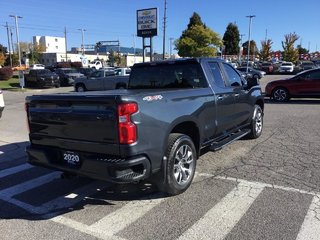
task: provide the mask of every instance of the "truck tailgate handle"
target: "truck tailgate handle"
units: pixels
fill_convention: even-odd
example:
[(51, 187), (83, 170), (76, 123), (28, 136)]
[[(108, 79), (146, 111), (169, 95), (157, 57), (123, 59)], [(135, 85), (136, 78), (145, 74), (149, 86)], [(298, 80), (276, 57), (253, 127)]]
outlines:
[(218, 95), (217, 98), (217, 100), (223, 100), (223, 96), (222, 95)]

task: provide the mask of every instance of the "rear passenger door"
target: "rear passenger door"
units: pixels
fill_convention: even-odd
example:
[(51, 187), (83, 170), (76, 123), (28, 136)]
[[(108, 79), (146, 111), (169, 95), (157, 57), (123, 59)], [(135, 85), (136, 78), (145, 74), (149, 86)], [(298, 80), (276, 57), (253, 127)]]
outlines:
[(233, 67), (226, 63), (222, 63), (223, 68), (226, 81), (231, 90), (232, 94), (234, 98), (234, 107), (232, 115), (232, 121), (234, 125), (234, 127), (238, 127), (243, 125), (248, 122), (248, 120), (252, 114), (253, 107), (251, 106), (249, 96), (248, 90), (245, 90), (243, 86), (244, 86), (245, 83), (240, 75)]
[(210, 85), (212, 89), (215, 94), (216, 110), (216, 119), (213, 120), (216, 122), (216, 129), (213, 135), (216, 137), (223, 134), (226, 130), (230, 130), (234, 125), (234, 116), (233, 118), (234, 110), (234, 88), (230, 87), (228, 83), (223, 76), (222, 67), (218, 62), (209, 60), (207, 64), (208, 64), (209, 73), (210, 77), (208, 78)]

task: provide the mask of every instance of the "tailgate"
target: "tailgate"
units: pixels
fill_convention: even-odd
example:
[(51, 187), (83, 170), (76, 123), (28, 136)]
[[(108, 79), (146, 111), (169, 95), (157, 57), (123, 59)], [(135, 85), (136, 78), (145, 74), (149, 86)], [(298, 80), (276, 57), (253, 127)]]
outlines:
[[(118, 138), (117, 109), (116, 96), (59, 95), (52, 95), (46, 96), (42, 96), (37, 96), (27, 97), (27, 103), (30, 132), (30, 139), (31, 143), (36, 144), (52, 146), (69, 149), (84, 151), (87, 149), (98, 151), (104, 149), (101, 153), (118, 154)], [(106, 148), (105, 144), (111, 144), (108, 152)]]

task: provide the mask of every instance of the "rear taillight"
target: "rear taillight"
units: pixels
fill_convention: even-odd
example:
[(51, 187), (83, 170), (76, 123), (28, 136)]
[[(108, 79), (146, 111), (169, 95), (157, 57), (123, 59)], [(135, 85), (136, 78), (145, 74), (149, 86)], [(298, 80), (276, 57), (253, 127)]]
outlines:
[(131, 144), (137, 141), (137, 136), (136, 125), (132, 122), (131, 121), (131, 115), (137, 112), (138, 111), (138, 107), (137, 103), (123, 103), (118, 106), (119, 128), (119, 138), (120, 144)]

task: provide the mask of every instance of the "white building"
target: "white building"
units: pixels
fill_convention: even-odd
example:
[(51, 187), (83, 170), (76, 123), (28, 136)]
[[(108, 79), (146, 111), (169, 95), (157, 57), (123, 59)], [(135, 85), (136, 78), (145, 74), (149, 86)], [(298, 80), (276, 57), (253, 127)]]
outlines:
[(45, 47), (45, 53), (65, 53), (66, 51), (66, 49), (65, 38), (61, 37), (45, 36), (33, 36), (33, 44), (35, 44), (40, 45)]

